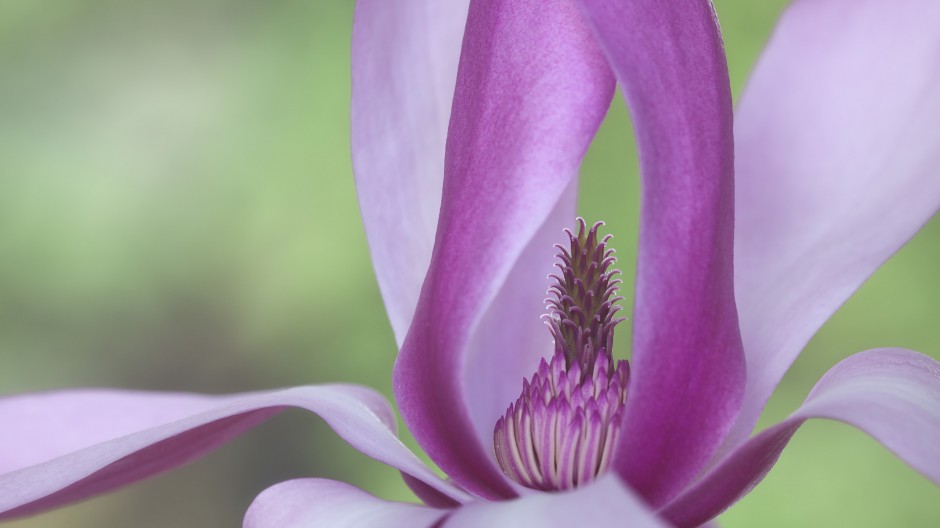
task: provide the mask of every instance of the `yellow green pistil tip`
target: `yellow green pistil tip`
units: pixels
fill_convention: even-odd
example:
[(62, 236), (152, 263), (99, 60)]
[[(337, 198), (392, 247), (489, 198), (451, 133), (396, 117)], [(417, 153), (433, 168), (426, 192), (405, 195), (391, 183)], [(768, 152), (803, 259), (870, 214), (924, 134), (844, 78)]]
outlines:
[(530, 379), (523, 381), (522, 393), (497, 422), (494, 433), (494, 445), (497, 461), (506, 475), (523, 486), (546, 491), (570, 489), (592, 481), (608, 468), (618, 440), (629, 380), (629, 364), (626, 360), (614, 361), (611, 355), (614, 327), (624, 319), (615, 317), (619, 309), (617, 292), (619, 271), (612, 268), (616, 260), (607, 245), (610, 236), (599, 239), (597, 233), (601, 221), (588, 229), (583, 219), (578, 218), (579, 230), (577, 236), (568, 230), (569, 248), (557, 244), (560, 273), (552, 276), (545, 319), (556, 344), (550, 362), (543, 359)]

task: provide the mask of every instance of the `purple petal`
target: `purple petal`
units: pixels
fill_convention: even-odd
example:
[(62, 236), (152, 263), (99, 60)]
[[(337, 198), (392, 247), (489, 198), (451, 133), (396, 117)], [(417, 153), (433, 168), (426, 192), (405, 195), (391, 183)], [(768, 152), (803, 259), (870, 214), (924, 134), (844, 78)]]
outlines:
[(185, 464), (233, 439), (286, 407), (297, 407), (317, 413), (353, 447), (422, 481), (455, 500), (466, 501), (467, 495), (439, 478), (396, 438), (394, 416), (382, 396), (366, 388), (344, 385), (330, 385), (228, 396), (210, 396), (99, 390), (69, 391), (15, 396), (0, 400), (0, 470), (0, 520), (31, 514), (102, 493)]
[(789, 440), (803, 422), (810, 418), (823, 418), (841, 421), (859, 428), (879, 441), (900, 458), (940, 486), (940, 363), (919, 353), (901, 349), (876, 349), (853, 355), (832, 368), (817, 384), (802, 406), (784, 421), (762, 432), (741, 445), (688, 490), (664, 508), (662, 514), (680, 527), (694, 526), (717, 515), (755, 487), (770, 470)]
[(310, 478), (287, 481), (277, 484), (262, 492), (253, 502), (246, 513), (243, 524), (244, 528), (300, 528), (321, 527), (409, 528), (434, 527), (448, 511), (412, 504), (384, 501), (348, 484), (331, 480)]
[(362, 215), (379, 284), (397, 341), (401, 345), (411, 320), (431, 254), (443, 179), (445, 139), (456, 77), (457, 66), (469, 0), (410, 0), (391, 2), (384, 0), (358, 0), (353, 28), (351, 124), (353, 162)]
[(660, 519), (614, 475), (609, 475), (594, 483), (569, 492), (547, 493), (533, 493), (514, 500), (499, 502), (480, 502), (468, 504), (456, 511), (444, 524), (444, 528), (466, 528), (511, 526), (549, 528), (562, 528), (604, 526), (621, 526), (633, 528), (664, 528), (669, 525)]
[[(469, 1), (441, 2), (414, 0), (405, 3), (359, 0), (353, 35), (353, 153), (362, 212), (380, 285), (399, 344), (404, 339), (430, 258), (443, 178), (444, 139), (451, 106), (459, 52)], [(553, 262), (552, 248), (576, 216), (576, 183), (571, 188), (519, 258), (499, 294), (476, 328), (468, 356), (466, 379), (492, 379), (470, 398), (471, 412), (481, 441), (491, 437), (493, 425), (508, 403), (518, 395), (518, 385), (552, 345), (540, 316)], [(508, 314), (531, 313), (517, 324), (503, 324)]]
[[(613, 91), (613, 81), (603, 56), (574, 7), (565, 0), (482, 0), (471, 2), (448, 137), (443, 198), (432, 260), (410, 330), (396, 365), (394, 380), (398, 402), (409, 428), (432, 459), (463, 488), (487, 498), (514, 496), (514, 492), (493, 461), (492, 446), (479, 443), (465, 399), (468, 390), (487, 390), (490, 379), (464, 380), (463, 371), (467, 347), (473, 330), (522, 252), (548, 217), (576, 173), (582, 157), (608, 107)], [(501, 366), (492, 364), (490, 373)]]
[(818, 0), (793, 3), (784, 15), (754, 73), (738, 109), (736, 130), (737, 185), (736, 288), (747, 361), (747, 387), (744, 405), (728, 448), (747, 437), (775, 386), (814, 333), (851, 294), (940, 208), (940, 68), (940, 3), (926, 1)]
[(733, 218), (733, 155), (731, 99), (727, 69), (719, 30), (711, 3), (706, 0), (607, 2), (596, 0), (581, 1), (624, 89), (636, 129), (643, 184), (642, 207), (634, 314), (633, 375), (615, 467), (650, 503), (661, 504), (680, 490), (703, 466), (714, 453), (737, 415), (744, 386), (744, 364), (734, 299), (732, 262)]

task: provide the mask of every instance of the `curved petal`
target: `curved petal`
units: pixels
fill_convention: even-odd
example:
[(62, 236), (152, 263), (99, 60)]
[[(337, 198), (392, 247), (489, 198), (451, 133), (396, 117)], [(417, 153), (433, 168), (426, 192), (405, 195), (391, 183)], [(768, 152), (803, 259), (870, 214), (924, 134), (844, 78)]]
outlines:
[(474, 528), (486, 526), (518, 526), (546, 528), (569, 528), (573, 526), (628, 526), (632, 528), (664, 528), (669, 525), (659, 518), (614, 475), (609, 475), (595, 483), (570, 492), (548, 493), (532, 493), (511, 501), (471, 503), (457, 510), (444, 524), (444, 528)]
[(749, 492), (769, 471), (792, 436), (803, 422), (810, 418), (823, 418), (841, 421), (859, 428), (883, 444), (900, 458), (940, 486), (940, 363), (919, 353), (901, 349), (876, 349), (853, 355), (832, 368), (816, 385), (802, 406), (784, 421), (762, 432), (741, 445), (688, 490), (663, 509), (663, 515), (680, 527), (695, 526), (715, 516)]
[(786, 11), (755, 70), (738, 109), (735, 132), (737, 180), (736, 288), (747, 361), (747, 385), (745, 403), (727, 448), (748, 437), (774, 387), (815, 332), (854, 291), (940, 208), (940, 62), (940, 3), (924, 0), (816, 0), (796, 2)]
[(346, 385), (327, 385), (227, 396), (211, 396), (99, 390), (71, 391), (14, 396), (0, 400), (0, 422), (3, 426), (0, 442), (0, 466), (9, 472), (0, 475), (0, 520), (31, 514), (102, 493), (185, 464), (211, 451), (287, 407), (299, 407), (320, 415), (341, 437), (362, 452), (415, 477), (455, 500), (466, 501), (468, 495), (441, 480), (396, 438), (394, 416), (383, 397), (369, 389)]
[(734, 299), (732, 259), (734, 211), (732, 113), (729, 79), (719, 28), (709, 0), (660, 1), (656, 0), (607, 1), (580, 0), (624, 89), (636, 130), (643, 185), (638, 261), (633, 319), (634, 334), (631, 384), (615, 468), (636, 490), (654, 505), (662, 504), (689, 482), (717, 449), (736, 418), (744, 386), (744, 364)]
[[(444, 141), (452, 101), (459, 51), (468, 9), (469, 0), (438, 2), (424, 0), (390, 3), (386, 1), (360, 0), (357, 7), (353, 39), (353, 86), (352, 109), (353, 156), (362, 213), (379, 282), (399, 345), (404, 340), (430, 259), (444, 170)], [(475, 394), (468, 399), (480, 441), (491, 441), (493, 424), (517, 394), (522, 377), (528, 376), (552, 344), (540, 316), (553, 264), (552, 245), (563, 240), (563, 228), (570, 227), (576, 215), (577, 186), (575, 182), (528, 246), (476, 329), (467, 357), (467, 379), (493, 379), (481, 387), (467, 387)], [(503, 324), (507, 316), (520, 313), (532, 315), (512, 325)]]
[(246, 513), (243, 524), (244, 528), (307, 528), (316, 527), (409, 528), (434, 527), (448, 511), (412, 504), (384, 501), (348, 484), (331, 480), (310, 478), (287, 481), (277, 484), (264, 491), (254, 500)]
[(484, 383), (488, 380), (462, 380), (465, 354), (471, 333), (522, 252), (553, 209), (576, 172), (583, 155), (610, 103), (614, 83), (603, 57), (575, 8), (566, 0), (481, 0), (471, 2), (448, 137), (442, 205), (432, 259), (411, 327), (396, 364), (394, 379), (396, 396), (406, 422), (420, 444), (436, 463), (466, 490), (488, 498), (513, 496), (514, 492), (489, 455), (493, 446), (479, 443), (464, 397), (464, 384)]
[(403, 341), (413, 314), (422, 281), (430, 261), (443, 178), (445, 140), (456, 78), (457, 67), (469, 0), (408, 0), (392, 2), (385, 0), (357, 0), (354, 19), (352, 49), (351, 137), (353, 165), (362, 216), (380, 289), (399, 347)]

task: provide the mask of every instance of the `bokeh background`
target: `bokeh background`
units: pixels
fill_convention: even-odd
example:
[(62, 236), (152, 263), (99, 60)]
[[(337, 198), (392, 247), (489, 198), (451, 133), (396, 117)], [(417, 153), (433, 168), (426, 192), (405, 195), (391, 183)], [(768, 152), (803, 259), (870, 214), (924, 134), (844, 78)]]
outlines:
[[(0, 4), (0, 394), (76, 386), (227, 392), (341, 380), (373, 386), (391, 397), (390, 374), (396, 351), (372, 272), (353, 187), (348, 143), (349, 49), (353, 2), (294, 0), (3, 0)], [(40, 517), (8, 524), (12, 527), (163, 526), (237, 526), (251, 499), (269, 485), (290, 478), (315, 475), (346, 480), (384, 498), (412, 500), (396, 473), (346, 447), (316, 417), (292, 410), (202, 461), (151, 481)], [(864, 435), (838, 423), (814, 422), (804, 426), (764, 484), (721, 518), (723, 526), (934, 526), (940, 523), (940, 491)], [(935, 220), (874, 277), (824, 328), (789, 373), (762, 420), (765, 425), (794, 410), (820, 375), (845, 355), (875, 346), (902, 345), (940, 357), (940, 221)], [(635, 258), (637, 203), (636, 159), (625, 105), (618, 99), (584, 163), (581, 212), (590, 219), (606, 219), (629, 278)], [(736, 97), (785, 3), (781, 0), (718, 0)]]

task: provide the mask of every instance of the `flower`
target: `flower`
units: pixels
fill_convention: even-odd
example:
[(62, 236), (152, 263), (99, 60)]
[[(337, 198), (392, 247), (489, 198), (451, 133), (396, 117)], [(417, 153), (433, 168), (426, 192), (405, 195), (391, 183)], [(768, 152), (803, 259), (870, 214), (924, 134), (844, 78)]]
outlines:
[[(354, 45), (353, 142), (357, 185), (378, 279), (401, 350), (394, 375), (398, 406), (416, 439), (452, 480), (439, 479), (396, 439), (392, 411), (381, 397), (365, 387), (334, 385), (219, 397), (92, 390), (13, 396), (0, 400), (0, 519), (30, 514), (106, 491), (192, 460), (291, 405), (318, 412), (351, 446), (398, 469), (427, 506), (386, 503), (342, 483), (310, 478), (282, 483), (260, 494), (245, 517), (248, 527), (336, 524), (424, 526), (557, 525), (630, 521), (638, 526), (695, 526), (710, 520), (761, 480), (797, 428), (808, 418), (838, 419), (863, 429), (932, 481), (940, 483), (940, 363), (915, 352), (882, 348), (851, 356), (829, 371), (790, 418), (749, 438), (757, 417), (786, 368), (825, 319), (939, 208), (940, 180), (935, 172), (940, 135), (933, 123), (940, 107), (937, 90), (940, 8), (926, 1), (802, 0), (789, 8), (753, 76), (732, 130), (731, 100), (722, 46), (710, 3), (703, 0), (599, 2), (595, 0), (473, 1), (470, 5), (416, 0), (401, 4), (364, 0), (357, 5)], [(544, 251), (573, 217), (577, 167), (613, 96), (615, 79), (623, 88), (636, 125), (644, 183), (631, 367), (610, 469), (594, 482), (567, 492), (532, 492), (505, 478), (493, 444), (494, 427), (553, 344), (537, 316), (550, 262)], [(802, 85), (803, 77), (820, 80), (816, 88)]]

